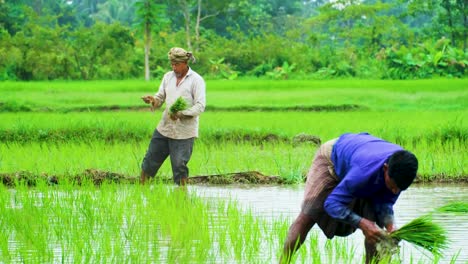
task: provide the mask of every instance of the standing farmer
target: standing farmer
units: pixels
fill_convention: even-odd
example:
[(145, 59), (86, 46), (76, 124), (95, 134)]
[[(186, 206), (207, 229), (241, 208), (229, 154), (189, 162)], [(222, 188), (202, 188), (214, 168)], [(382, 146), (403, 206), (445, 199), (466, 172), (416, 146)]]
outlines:
[[(191, 69), (188, 65), (189, 60), (196, 61), (192, 53), (178, 47), (174, 47), (167, 53), (172, 67), (172, 71), (166, 73), (163, 78), (158, 91), (154, 96), (147, 95), (142, 97), (144, 102), (151, 105), (152, 109), (160, 107), (166, 101), (166, 107), (163, 113), (160, 121), (152, 136), (149, 146), (141, 166), (141, 183), (143, 183), (150, 177), (154, 177), (161, 166), (168, 156), (170, 156), (174, 183), (183, 186), (187, 183), (189, 172), (187, 165), (191, 156), (194, 142), (194, 138), (198, 137), (199, 115), (204, 111), (206, 103), (205, 86), (205, 81), (200, 75)], [(168, 110), (180, 96), (187, 102), (187, 109), (173, 113)]]
[(289, 263), (292, 255), (302, 244), (313, 225), (317, 224), (329, 240), (336, 236), (347, 236), (353, 233), (357, 228), (361, 229), (365, 237), (366, 264), (377, 259), (376, 245), (385, 235), (384, 227), (388, 233), (395, 231), (393, 206), (397, 200), (401, 191), (406, 190), (416, 177), (418, 166), (417, 158), (411, 153), (394, 144), (385, 141), (365, 133), (358, 134), (343, 134), (338, 138), (324, 143), (317, 152), (312, 165), (308, 173), (301, 211), (289, 230), (280, 263)]

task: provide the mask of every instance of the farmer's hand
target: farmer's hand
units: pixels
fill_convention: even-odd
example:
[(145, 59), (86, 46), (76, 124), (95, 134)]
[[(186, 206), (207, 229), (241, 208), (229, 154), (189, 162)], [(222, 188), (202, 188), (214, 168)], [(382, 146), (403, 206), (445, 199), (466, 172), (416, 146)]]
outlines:
[(169, 115), (171, 119), (175, 121), (175, 120), (180, 119), (182, 119), (186, 116), (184, 115), (183, 115), (181, 111), (179, 111), (175, 113), (170, 113)]
[(379, 227), (373, 222), (367, 219), (363, 218), (362, 218), (359, 224), (359, 227), (363, 232), (367, 241), (370, 243), (374, 244), (385, 238), (387, 236), (384, 230), (383, 230)]
[(154, 99), (154, 97), (149, 95), (144, 95), (146, 96), (142, 96), (141, 99), (147, 104), (152, 103)]
[(396, 227), (393, 223), (389, 223), (388, 225), (387, 223), (386, 229), (388, 233), (392, 233), (392, 232), (396, 231)]
[(161, 106), (161, 104), (160, 100), (152, 96), (148, 95), (141, 97), (144, 102), (148, 104), (151, 104), (151, 111), (153, 111)]
[[(396, 245), (398, 245), (401, 241), (401, 239), (397, 238), (392, 238), (393, 243)], [(389, 234), (390, 234), (398, 230), (397, 229), (396, 227), (393, 227), (393, 230), (392, 228), (390, 232), (388, 228), (387, 231)]]

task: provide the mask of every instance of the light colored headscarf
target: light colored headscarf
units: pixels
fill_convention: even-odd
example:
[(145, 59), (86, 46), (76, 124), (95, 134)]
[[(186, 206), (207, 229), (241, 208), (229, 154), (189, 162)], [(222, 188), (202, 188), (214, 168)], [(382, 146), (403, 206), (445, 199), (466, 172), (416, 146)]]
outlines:
[(185, 49), (177, 47), (172, 47), (168, 53), (168, 57), (170, 61), (177, 62), (187, 62), (188, 60), (192, 60), (192, 62), (195, 62), (196, 60), (192, 53), (193, 52), (187, 52)]

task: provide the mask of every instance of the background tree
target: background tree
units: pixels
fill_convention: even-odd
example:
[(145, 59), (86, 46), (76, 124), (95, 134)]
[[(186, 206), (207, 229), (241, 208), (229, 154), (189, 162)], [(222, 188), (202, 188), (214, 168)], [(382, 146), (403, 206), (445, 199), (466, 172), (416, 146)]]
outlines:
[(97, 13), (98, 11), (98, 6), (101, 2), (101, 4), (105, 2), (105, 0), (72, 0), (71, 5), (75, 8), (78, 19), (82, 25), (87, 26), (92, 26), (93, 23), (94, 25), (93, 15)]
[(9, 32), (9, 34), (13, 35), (20, 31), (22, 26), (28, 18), (27, 14), (25, 14), (27, 7), (24, 1), (20, 0), (14, 3), (9, 1), (7, 2), (0, 3), (0, 26)]
[[(404, 15), (409, 17), (416, 21), (425, 17), (429, 19), (431, 23), (426, 23), (422, 25), (426, 30), (426, 35), (430, 36), (434, 39), (439, 39), (443, 37), (449, 37), (452, 45), (460, 47), (466, 52), (467, 48), (468, 26), (468, 2), (465, 0), (414, 0), (409, 2), (400, 0), (400, 4), (407, 7)], [(414, 23), (416, 27), (421, 25), (421, 23)]]
[(208, 2), (206, 1), (198, 0), (197, 3), (197, 12), (195, 30), (195, 51), (199, 52), (200, 44), (200, 29), (202, 21), (203, 21), (211, 17), (213, 17), (219, 14), (220, 13), (219, 11), (215, 11), (212, 13), (208, 13), (204, 7), (203, 3)]
[(445, 22), (447, 24), (449, 33), (450, 33), (452, 44), (455, 46), (459, 46), (458, 43), (459, 42), (463, 43), (463, 48), (466, 52), (467, 46), (468, 20), (467, 17), (468, 13), (467, 8), (468, 8), (468, 4), (467, 0), (442, 0), (441, 6), (445, 9), (445, 16), (443, 15), (440, 16), (440, 20)]
[(184, 26), (186, 41), (187, 46), (188, 50), (192, 50), (191, 29), (191, 25), (192, 21), (191, 20), (192, 16), (191, 12), (194, 8), (195, 0), (177, 0), (176, 2), (178, 7), (178, 11), (183, 15)]
[(150, 66), (149, 59), (152, 40), (152, 32), (156, 30), (160, 29), (166, 24), (167, 20), (165, 16), (165, 5), (156, 3), (155, 1), (149, 0), (142, 0), (136, 2), (136, 12), (138, 17), (137, 24), (141, 30), (143, 28), (144, 43), (145, 57), (144, 55), (145, 67), (145, 80), (148, 81), (150, 80)]
[(105, 2), (98, 4), (98, 11), (91, 15), (94, 20), (98, 20), (110, 24), (118, 22), (128, 26), (130, 26), (134, 23), (136, 10), (135, 9), (137, 0), (109, 0)]
[[(232, 79), (244, 76), (253, 76), (265, 78), (315, 78), (319, 79), (349, 76), (364, 78), (429, 78), (433, 76), (465, 77), (468, 61), (466, 51), (467, 33), (466, 0), (305, 0), (236, 0), (228, 1), (206, 0), (128, 0), (28, 0), (0, 1), (0, 78), (24, 80), (57, 79), (104, 79), (137, 78), (145, 70), (145, 79), (149, 80), (151, 74), (159, 76), (166, 71), (159, 65), (167, 65), (167, 49), (172, 46), (183, 46), (196, 52), (199, 59), (196, 66), (197, 71), (210, 78)], [(150, 64), (156, 65), (151, 71)]]

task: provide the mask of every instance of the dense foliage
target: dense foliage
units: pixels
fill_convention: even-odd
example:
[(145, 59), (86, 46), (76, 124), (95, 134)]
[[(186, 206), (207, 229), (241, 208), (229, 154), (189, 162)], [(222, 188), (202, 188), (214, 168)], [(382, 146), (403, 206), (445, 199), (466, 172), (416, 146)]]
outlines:
[[(107, 79), (142, 78), (149, 66), (151, 72), (145, 74), (158, 78), (168, 69), (167, 50), (173, 46), (180, 46), (194, 51), (198, 61), (194, 68), (208, 78), (234, 79), (240, 76), (251, 76), (275, 79), (302, 78), (324, 79), (342, 77), (393, 79), (429, 78), (437, 76), (454, 77), (465, 77), (467, 72), (467, 2), (462, 0), (417, 0), (408, 2), (400, 0), (337, 0), (333, 1), (267, 0), (240, 0), (228, 1), (206, 0), (59, 0), (26, 0), (10, 1), (0, 0), (0, 80)], [(148, 10), (149, 3), (157, 5)]]

